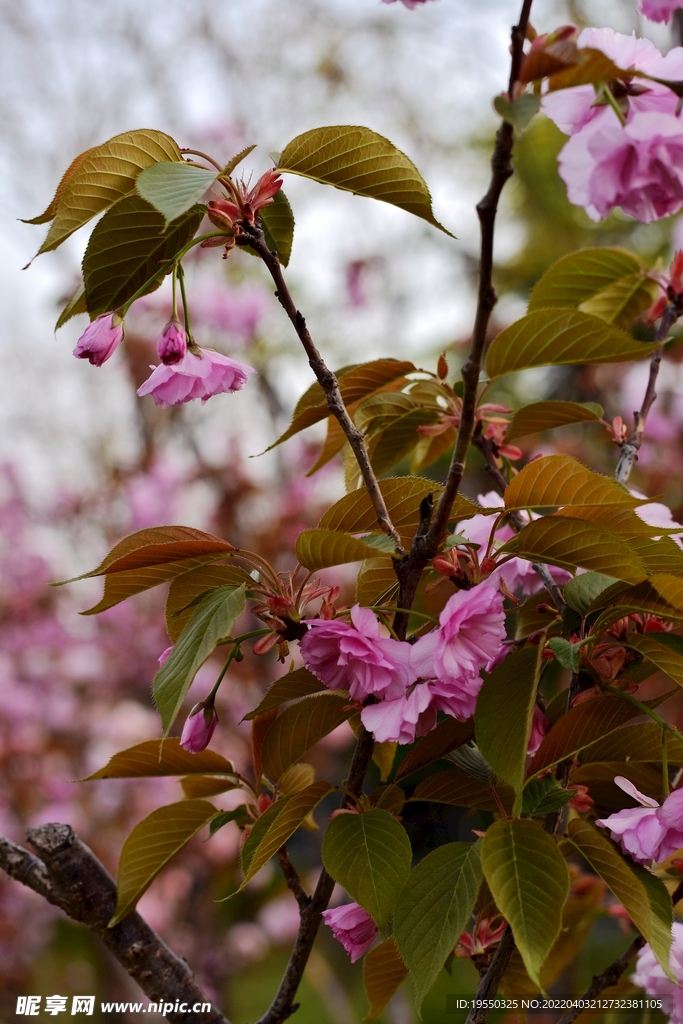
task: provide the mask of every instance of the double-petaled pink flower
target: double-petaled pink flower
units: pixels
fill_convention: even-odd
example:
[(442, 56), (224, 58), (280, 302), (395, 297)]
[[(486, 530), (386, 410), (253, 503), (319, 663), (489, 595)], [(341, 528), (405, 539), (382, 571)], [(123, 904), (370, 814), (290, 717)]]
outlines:
[(167, 408), (200, 398), (204, 403), (215, 394), (239, 392), (246, 381), (249, 373), (256, 372), (252, 367), (214, 351), (206, 349), (195, 352), (188, 349), (178, 361), (168, 364), (163, 362), (155, 368), (150, 376), (137, 391), (138, 396), (152, 395), (156, 405)]
[(416, 677), (410, 667), (411, 645), (381, 635), (379, 621), (370, 609), (355, 605), (351, 610), (351, 623), (341, 620), (307, 620), (308, 630), (300, 642), (300, 649), (307, 668), (330, 689), (348, 690), (352, 699), (361, 701), (370, 696), (388, 698), (404, 696), (407, 687)]
[(660, 863), (676, 851), (683, 848), (683, 790), (675, 790), (661, 804), (639, 792), (628, 779), (617, 775), (614, 780), (615, 784), (639, 803), (639, 807), (624, 809), (604, 819), (597, 820), (596, 824), (609, 829), (613, 840), (620, 843), (622, 850), (639, 863), (654, 861)]
[(335, 938), (342, 943), (352, 963), (356, 962), (368, 950), (378, 933), (377, 927), (371, 916), (357, 903), (352, 903), (324, 911), (322, 915), (325, 922), (332, 930)]
[(669, 1024), (683, 1024), (683, 923), (674, 922), (672, 929), (672, 943), (669, 956), (669, 965), (676, 982), (669, 979), (660, 965), (650, 945), (646, 944), (639, 952), (635, 971), (631, 980), (649, 995), (662, 1000), (662, 1011), (669, 1016)]
[(93, 365), (100, 366), (111, 357), (124, 336), (124, 329), (123, 320), (117, 313), (108, 313), (99, 316), (87, 327), (79, 339), (73, 353), (75, 357), (88, 360)]

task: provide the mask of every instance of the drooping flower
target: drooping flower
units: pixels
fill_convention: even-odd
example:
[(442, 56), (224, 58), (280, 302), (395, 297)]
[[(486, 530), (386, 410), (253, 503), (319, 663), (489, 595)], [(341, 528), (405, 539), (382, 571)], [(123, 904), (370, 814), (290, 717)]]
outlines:
[(203, 349), (198, 355), (188, 350), (178, 362), (168, 365), (161, 363), (137, 391), (138, 396), (152, 395), (156, 405), (167, 408), (200, 398), (204, 402), (214, 395), (239, 391), (246, 381), (249, 373), (256, 372), (254, 368), (209, 349)]
[(318, 619), (306, 620), (309, 629), (300, 642), (300, 649), (307, 668), (330, 689), (347, 689), (354, 700), (362, 700), (371, 695), (392, 699), (404, 696), (407, 687), (417, 678), (410, 668), (411, 648), (409, 644), (381, 636), (379, 622), (372, 611), (355, 604), (351, 611), (351, 623), (336, 619), (329, 621)]
[(177, 319), (172, 318), (165, 326), (157, 342), (157, 353), (163, 364), (168, 365), (176, 364), (185, 356), (187, 349), (187, 339), (185, 331)]
[(324, 911), (322, 915), (325, 922), (332, 930), (334, 937), (342, 943), (352, 963), (356, 962), (368, 950), (378, 933), (377, 927), (371, 916), (357, 903), (352, 903)]
[(668, 22), (675, 10), (683, 8), (683, 0), (641, 0), (640, 13), (650, 20), (656, 22)]
[(99, 316), (87, 327), (79, 339), (73, 352), (74, 357), (88, 360), (92, 365), (100, 366), (110, 358), (124, 336), (124, 327), (122, 318), (115, 313), (107, 313)]
[(181, 735), (180, 744), (187, 751), (193, 753), (199, 753), (207, 747), (212, 737), (219, 719), (213, 704), (208, 706), (202, 701), (194, 706), (185, 722)]
[(661, 999), (663, 1012), (669, 1015), (669, 1024), (683, 1024), (683, 923), (674, 922), (672, 928), (672, 943), (669, 956), (669, 965), (676, 982), (669, 980), (648, 943), (639, 951), (635, 970), (631, 980), (649, 995)]
[(619, 842), (624, 853), (630, 854), (633, 859), (640, 863), (652, 861), (661, 862), (677, 850), (683, 848), (683, 790), (676, 790), (667, 797), (661, 806), (654, 800), (644, 795), (627, 779), (617, 775), (614, 780), (616, 785), (638, 802), (641, 806), (622, 810), (604, 819), (597, 820), (596, 824), (609, 829), (613, 840)]
[(460, 720), (465, 720), (473, 713), (477, 696), (482, 684), (480, 673), (498, 657), (505, 634), (505, 616), (502, 596), (494, 584), (487, 581), (472, 589), (458, 592), (450, 597), (440, 615), (438, 628), (420, 638), (411, 649), (411, 666), (416, 675), (433, 683), (430, 687), (432, 702), (436, 708)]

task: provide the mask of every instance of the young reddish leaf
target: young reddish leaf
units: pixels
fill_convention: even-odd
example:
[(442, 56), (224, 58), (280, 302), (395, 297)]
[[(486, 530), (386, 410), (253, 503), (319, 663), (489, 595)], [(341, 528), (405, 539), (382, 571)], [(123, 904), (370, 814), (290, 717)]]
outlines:
[(549, 76), (548, 83), (550, 91), (571, 88), (581, 85), (609, 82), (628, 76), (628, 71), (623, 71), (601, 50), (583, 46), (576, 51), (577, 63), (573, 66)]
[(310, 671), (302, 667), (287, 673), (272, 683), (255, 709), (244, 716), (244, 720), (252, 720), (268, 711), (279, 708), (283, 703), (324, 691), (325, 687)]
[(450, 717), (441, 722), (429, 733), (415, 744), (400, 764), (395, 776), (396, 780), (403, 778), (443, 757), (447, 754), (468, 742), (474, 737), (474, 722), (472, 718), (462, 723)]
[(152, 740), (144, 741), (113, 755), (105, 766), (87, 777), (84, 781), (112, 778), (129, 778), (183, 775), (191, 773), (229, 775), (234, 771), (232, 764), (221, 755), (208, 749), (196, 754), (192, 754), (180, 747), (179, 739), (174, 737), (163, 740)]
[(411, 846), (405, 831), (387, 810), (376, 809), (362, 814), (341, 815), (330, 822), (323, 841), (322, 856), (326, 870), (373, 918), (382, 933), (394, 909), (398, 895), (409, 875), (412, 856)]
[(415, 1004), (418, 1015), (424, 999), (439, 975), (448, 956), (453, 950), (472, 914), (482, 880), (482, 871), (480, 857), (480, 843), (455, 842), (446, 844), (431, 852), (412, 870), (397, 900), (394, 914), (393, 931), (402, 958), (409, 970), (415, 990)]
[(636, 583), (645, 578), (647, 574), (645, 567), (629, 542), (613, 535), (607, 530), (581, 520), (553, 515), (533, 521), (502, 548), (503, 552), (512, 552), (530, 560), (548, 563), (574, 572), (578, 567), (610, 574), (629, 583)]
[(197, 605), (192, 616), (167, 659), (154, 678), (153, 689), (154, 700), (162, 721), (165, 737), (181, 709), (184, 700), (198, 670), (220, 642), (229, 638), (235, 623), (245, 610), (245, 595), (244, 586), (236, 587), (221, 587), (206, 594)]
[(645, 343), (636, 339), (618, 327), (578, 310), (558, 309), (540, 309), (530, 313), (501, 332), (493, 341), (486, 356), (486, 373), (492, 379), (535, 366), (622, 362), (646, 358), (653, 352), (657, 343)]
[(596, 422), (600, 420), (604, 410), (595, 403), (581, 403), (566, 401), (541, 401), (524, 406), (515, 413), (505, 433), (505, 443), (510, 442), (519, 438), (559, 427), (586, 422)]
[(560, 506), (591, 506), (614, 505), (632, 508), (644, 502), (634, 497), (626, 489), (611, 479), (589, 469), (569, 455), (550, 455), (533, 461), (523, 468), (513, 479), (506, 489), (504, 497), (507, 510), (534, 508), (554, 508)]
[[(123, 133), (86, 152), (76, 168), (73, 163), (62, 180), (64, 188), (54, 197), (57, 202), (53, 221), (46, 239), (39, 250), (39, 254), (57, 248), (62, 242), (93, 217), (132, 191), (137, 177), (141, 170), (159, 161), (182, 161), (182, 155), (173, 139), (160, 131), (142, 129)], [(52, 203), (39, 220), (52, 213)]]
[(98, 315), (118, 308), (135, 295), (147, 281), (151, 281), (144, 294), (149, 294), (160, 286), (165, 275), (171, 271), (173, 259), (194, 235), (205, 213), (204, 206), (195, 206), (167, 225), (162, 214), (134, 193), (118, 201), (102, 218), (94, 228), (83, 259), (83, 272), (87, 308), (92, 320)]
[(349, 699), (347, 693), (323, 692), (300, 700), (285, 709), (267, 731), (263, 744), (263, 771), (268, 778), (276, 782), (292, 764), (298, 763), (317, 742), (336, 728), (350, 717)]
[(604, 880), (617, 899), (624, 907), (636, 926), (647, 940), (665, 973), (674, 980), (669, 965), (669, 953), (672, 935), (672, 909), (671, 900), (663, 883), (647, 870), (624, 858), (612, 842), (600, 834), (592, 824), (579, 818), (568, 823), (569, 839), (599, 877)]
[(564, 860), (555, 843), (536, 821), (528, 819), (519, 819), (511, 821), (499, 820), (489, 827), (483, 840), (481, 856), (484, 873), (498, 908), (512, 928), (515, 942), (530, 978), (540, 986), (540, 969), (560, 932), (563, 908), (569, 892), (569, 874)]
[(343, 125), (312, 129), (298, 136), (286, 145), (278, 161), (278, 170), (297, 174), (337, 188), (383, 201), (399, 207), (419, 217), (454, 238), (434, 217), (429, 190), (421, 174), (411, 160), (388, 140), (369, 128)]
[[(487, 783), (469, 776), (461, 769), (456, 767), (429, 776), (417, 785), (410, 801), (424, 801), (493, 812), (500, 811), (500, 804), (511, 814), (515, 801), (515, 792), (511, 787), (502, 782)], [(496, 801), (494, 789), (498, 797)]]
[(217, 814), (216, 808), (208, 802), (200, 800), (182, 800), (182, 801), (156, 809), (134, 828), (125, 841), (120, 855), (117, 882), (117, 902), (115, 912), (107, 927), (113, 927), (134, 910), (138, 901), (164, 866)]
[(366, 954), (363, 963), (363, 974), (365, 989), (370, 1005), (369, 1011), (363, 1019), (366, 1023), (376, 1021), (381, 1015), (403, 980), (408, 976), (408, 971), (399, 954), (394, 938), (390, 937), (377, 945)]
[(529, 778), (569, 757), (573, 757), (577, 752), (592, 743), (607, 736), (641, 713), (639, 709), (617, 695), (611, 694), (602, 694), (574, 706), (552, 726), (532, 760), (528, 770)]
[(165, 611), (167, 629), (172, 642), (176, 642), (195, 610), (195, 602), (201, 595), (219, 587), (247, 585), (254, 583), (247, 570), (236, 564), (201, 564), (197, 567), (176, 576), (171, 583), (167, 597)]
[(509, 784), (519, 797), (522, 789), (527, 752), (542, 661), (542, 649), (541, 644), (510, 653), (484, 680), (477, 702), (475, 716), (476, 740), (482, 755), (498, 777)]

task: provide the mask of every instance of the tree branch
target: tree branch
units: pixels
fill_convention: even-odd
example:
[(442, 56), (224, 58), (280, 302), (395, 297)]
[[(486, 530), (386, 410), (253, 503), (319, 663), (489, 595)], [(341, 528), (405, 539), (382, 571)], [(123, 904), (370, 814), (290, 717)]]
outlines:
[(40, 859), (0, 835), (0, 865), (8, 875), (36, 892), (61, 909), (73, 920), (83, 924), (102, 941), (151, 1001), (173, 1005), (177, 1002), (191, 1007), (184, 1012), (171, 1010), (165, 1015), (169, 1021), (181, 1024), (230, 1024), (213, 1005), (208, 1013), (194, 1012), (191, 1008), (196, 1004), (210, 1004), (185, 961), (177, 957), (136, 911), (112, 928), (107, 927), (116, 907), (116, 884), (90, 849), (77, 838), (70, 826), (62, 824), (46, 824), (28, 830), (27, 838), (39, 855)]
[(277, 852), (278, 858), (287, 886), (294, 895), (301, 910), (307, 909), (310, 903), (311, 899), (306, 892), (299, 876), (290, 859), (285, 844)]
[(304, 317), (297, 308), (286, 284), (278, 257), (268, 247), (261, 229), (256, 227), (244, 231), (240, 244), (248, 245), (260, 256), (270, 273), (276, 286), (276, 296), (291, 322), (308, 357), (309, 364), (325, 394), (329, 411), (337, 420), (356, 458), (365, 486), (372, 501), (380, 528), (392, 538), (400, 554), (404, 553), (400, 537), (391, 520), (374, 471), (371, 465), (364, 435), (356, 426), (346, 408), (336, 375), (328, 368), (321, 354), (313, 342)]
[[(461, 372), (464, 385), (458, 433), (444, 489), (440, 497), (425, 536), (415, 536), (409, 556), (394, 563), (399, 585), (398, 607), (410, 608), (424, 567), (435, 557), (443, 540), (454, 503), (459, 491), (476, 424), (476, 410), (479, 380), (491, 314), (498, 300), (492, 281), (495, 224), (499, 200), (504, 186), (513, 173), (511, 158), (515, 131), (510, 123), (503, 121), (497, 133), (491, 161), (491, 176), (488, 190), (477, 206), (481, 237), (478, 296), (470, 350)], [(508, 90), (512, 97), (519, 76), (532, 0), (523, 0), (519, 22), (511, 31), (511, 66)]]
[[(281, 1024), (293, 1014), (298, 1007), (294, 1000), (322, 920), (322, 913), (327, 907), (336, 883), (323, 867), (314, 893), (304, 907), (300, 901), (300, 927), (290, 959), (278, 991), (269, 1009), (256, 1024)], [(355, 795), (359, 795), (372, 754), (374, 745), (373, 736), (361, 727), (345, 787)], [(341, 806), (346, 808), (350, 799), (345, 796)]]
[[(639, 934), (633, 941), (625, 952), (600, 975), (593, 977), (591, 984), (583, 995), (577, 998), (579, 1002), (596, 998), (602, 991), (615, 985), (625, 972), (634, 956), (646, 943), (645, 938)], [(579, 1006), (565, 1013), (556, 1024), (571, 1024), (583, 1011), (584, 1007)]]
[[(498, 987), (515, 948), (512, 930), (508, 924), (492, 959), (490, 965), (481, 977), (475, 993), (475, 1001), (483, 1001), (489, 999), (496, 994)], [(474, 1006), (470, 1011), (466, 1020), (465, 1024), (484, 1024), (488, 1010), (487, 1006), (478, 1007)]]

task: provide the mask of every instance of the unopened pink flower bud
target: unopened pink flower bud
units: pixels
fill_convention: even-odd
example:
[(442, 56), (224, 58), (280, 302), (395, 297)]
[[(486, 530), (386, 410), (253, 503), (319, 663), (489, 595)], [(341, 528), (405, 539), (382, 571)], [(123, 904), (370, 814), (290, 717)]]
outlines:
[(181, 747), (192, 753), (198, 753), (205, 749), (209, 743), (215, 730), (218, 720), (217, 714), (213, 705), (208, 706), (202, 701), (193, 707), (184, 725), (180, 742)]
[(163, 364), (170, 365), (179, 362), (187, 352), (187, 338), (183, 328), (177, 319), (172, 318), (166, 325), (157, 342), (157, 352)]
[(92, 365), (100, 366), (109, 359), (123, 338), (124, 334), (123, 320), (117, 313), (107, 313), (99, 316), (89, 325), (79, 339), (73, 353), (77, 358), (88, 359)]

